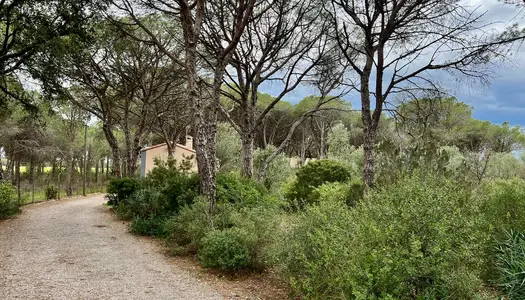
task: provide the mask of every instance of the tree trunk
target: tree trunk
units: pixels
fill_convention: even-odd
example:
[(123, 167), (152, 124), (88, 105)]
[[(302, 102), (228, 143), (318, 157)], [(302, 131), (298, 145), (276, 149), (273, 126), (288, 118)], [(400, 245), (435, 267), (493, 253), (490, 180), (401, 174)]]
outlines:
[(320, 134), (320, 141), (319, 158), (324, 160), (325, 156), (326, 141), (325, 136), (325, 122), (323, 121), (321, 121)]
[(0, 182), (4, 181), (6, 179), (4, 174), (3, 165), (1, 158), (0, 159)]
[(112, 160), (113, 158), (112, 171), (113, 175), (117, 177), (122, 177), (121, 162), (121, 157), (117, 139), (116, 138), (113, 133), (112, 130), (108, 124), (103, 124), (102, 128), (107, 140), (112, 152)]
[(100, 160), (97, 159), (96, 161), (95, 168), (95, 183), (98, 184), (99, 168)]
[(252, 178), (253, 176), (253, 149), (254, 141), (253, 134), (250, 132), (246, 133), (243, 133), (242, 137), (243, 159), (243, 176), (247, 177), (248, 178)]
[(363, 146), (364, 152), (364, 158), (363, 179), (365, 184), (365, 188), (370, 188), (370, 189), (374, 187), (374, 176), (375, 158), (374, 147), (376, 138), (377, 130), (373, 128), (367, 128), (370, 126), (364, 126), (364, 142)]
[(67, 157), (67, 166), (66, 185), (66, 193), (67, 197), (71, 197), (72, 195), (72, 182), (74, 165), (73, 160), (74, 151), (72, 147), (70, 147), (69, 153)]
[(57, 162), (56, 158), (53, 158), (52, 167), (52, 172), (51, 170), (52, 178), (56, 178), (56, 170), (57, 172), (56, 168), (57, 167), (56, 165), (56, 160)]
[(17, 190), (18, 203), (21, 204), (22, 200), (21, 193), (21, 163), (19, 159), (18, 161), (17, 159), (15, 169), (16, 167), (15, 176), (17, 178), (15, 178)]

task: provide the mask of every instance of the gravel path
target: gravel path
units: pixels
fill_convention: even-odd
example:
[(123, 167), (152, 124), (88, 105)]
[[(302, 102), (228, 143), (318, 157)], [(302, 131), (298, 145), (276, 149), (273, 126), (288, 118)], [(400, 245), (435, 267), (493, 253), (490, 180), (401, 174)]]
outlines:
[(194, 278), (188, 273), (174, 268), (154, 244), (144, 239), (130, 235), (122, 222), (118, 222), (103, 204), (105, 202), (102, 195), (91, 197), (32, 205), (24, 208), (24, 212), (17, 218), (0, 222), (0, 300), (15, 299), (160, 299), (221, 299), (220, 294), (212, 288)]

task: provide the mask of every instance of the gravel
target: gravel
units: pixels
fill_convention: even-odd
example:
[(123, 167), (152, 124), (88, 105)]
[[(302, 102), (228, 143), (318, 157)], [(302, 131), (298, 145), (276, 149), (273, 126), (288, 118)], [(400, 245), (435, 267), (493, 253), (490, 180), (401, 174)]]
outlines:
[(24, 207), (23, 213), (17, 218), (0, 222), (0, 300), (15, 299), (149, 299), (222, 299), (221, 295), (211, 287), (195, 278), (185, 271), (176, 269), (154, 244), (145, 239), (127, 233), (127, 226), (116, 220), (107, 207), (102, 205), (105, 201), (102, 194), (90, 197), (37, 204)]

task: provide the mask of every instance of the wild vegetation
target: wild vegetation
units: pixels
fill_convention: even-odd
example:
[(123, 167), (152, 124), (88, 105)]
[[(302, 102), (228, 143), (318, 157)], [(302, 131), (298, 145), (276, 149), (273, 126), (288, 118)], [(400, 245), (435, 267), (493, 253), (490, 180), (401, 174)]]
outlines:
[[(27, 192), (51, 199), (107, 184), (108, 202), (118, 217), (130, 221), (131, 233), (161, 237), (174, 255), (196, 255), (203, 266), (229, 272), (274, 270), (290, 288), (292, 296), (304, 299), (522, 299), (525, 237), (525, 135), (520, 127), (507, 123), (495, 124), (473, 118), (473, 109), (438, 84), (433, 75), (444, 75), (477, 85), (486, 85), (502, 58), (513, 54), (525, 35), (520, 23), (502, 28), (487, 21), (485, 13), (468, 1), (446, 0), (371, 1), (313, 0), (194, 0), (88, 0), (84, 1), (5, 1), (0, 3), (3, 46), (0, 61), (0, 219), (14, 216), (28, 199)], [(160, 143), (167, 144), (167, 159), (157, 159), (155, 168), (144, 177), (138, 175), (141, 148)], [(188, 135), (195, 136), (196, 174), (188, 163), (175, 162), (176, 145)], [(300, 88), (310, 91), (301, 101), (288, 102)], [(274, 85), (272, 95), (263, 93), (269, 85)], [(500, 20), (509, 25), (515, 20)]]

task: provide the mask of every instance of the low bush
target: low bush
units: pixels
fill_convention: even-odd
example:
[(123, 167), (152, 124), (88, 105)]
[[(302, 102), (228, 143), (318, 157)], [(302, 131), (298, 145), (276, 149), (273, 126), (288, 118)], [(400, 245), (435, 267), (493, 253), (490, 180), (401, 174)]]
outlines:
[(339, 162), (330, 160), (317, 160), (309, 163), (305, 166), (299, 169), (296, 174), (297, 178), (290, 190), (286, 193), (286, 197), (292, 205), (301, 208), (308, 204), (317, 203), (319, 195), (314, 192), (316, 188), (326, 183), (341, 182), (345, 182), (350, 180), (351, 173), (348, 167)]
[(148, 187), (136, 191), (127, 199), (125, 201), (121, 201), (117, 207), (123, 211), (127, 211), (126, 214), (131, 217), (137, 217), (145, 219), (151, 216), (161, 215), (165, 215), (170, 212), (168, 199), (157, 189)]
[(253, 206), (265, 200), (268, 196), (268, 192), (264, 186), (248, 178), (243, 177), (235, 173), (221, 173), (217, 175), (217, 202), (222, 203), (230, 203), (235, 204), (238, 206)]
[(423, 179), (416, 175), (390, 186), (387, 190), (373, 191), (351, 209), (339, 202), (322, 202), (307, 209), (300, 217), (283, 246), (283, 269), (296, 293), (305, 298), (314, 299), (342, 298), (355, 299), (476, 299), (483, 285), (481, 278), (484, 262), (483, 250), (488, 238), (481, 228), (483, 217), (480, 213), (479, 201), (453, 183), (428, 177)]
[(50, 186), (48, 186), (45, 191), (46, 200), (48, 200), (57, 199), (58, 191), (56, 187), (52, 185)]
[[(236, 239), (235, 241), (241, 243), (243, 247), (249, 249), (249, 262), (229, 269), (249, 268), (262, 270), (271, 263), (268, 261), (273, 261), (274, 251), (269, 251), (278, 237), (277, 230), (280, 216), (278, 203), (270, 201), (262, 201), (256, 206), (243, 206), (237, 203), (221, 202), (217, 203), (214, 214), (209, 213), (209, 202), (200, 197), (193, 205), (183, 207), (178, 214), (170, 218), (165, 225), (165, 231), (169, 233), (168, 242), (173, 254), (194, 253), (199, 252), (204, 246), (204, 239), (210, 232), (219, 232), (225, 230), (238, 230), (235, 234), (241, 232), (246, 233), (243, 239)], [(211, 266), (213, 258), (213, 251), (208, 248), (215, 244), (208, 240), (207, 250), (203, 250), (205, 254), (206, 265)], [(228, 269), (230, 267), (222, 266), (220, 268)], [(219, 233), (213, 234), (222, 237)], [(225, 239), (231, 238), (230, 234)]]
[(333, 201), (344, 203), (351, 207), (355, 206), (363, 197), (364, 186), (361, 179), (355, 179), (348, 182), (339, 182), (327, 183), (320, 186), (313, 191), (311, 197), (312, 201), (318, 202)]
[(243, 241), (246, 247), (250, 249), (251, 257), (250, 264), (248, 268), (261, 271), (270, 266), (274, 265), (277, 259), (277, 243), (282, 237), (280, 226), (282, 215), (278, 205), (273, 202), (264, 202), (258, 206), (241, 208), (234, 211), (229, 216), (231, 224), (231, 228), (236, 228), (249, 234)]
[(167, 243), (170, 248), (172, 253), (176, 255), (190, 253), (196, 253), (202, 244), (202, 238), (210, 231), (231, 227), (230, 216), (233, 209), (232, 204), (226, 203), (217, 203), (215, 213), (211, 214), (209, 208), (209, 203), (204, 197), (198, 197), (192, 205), (188, 205), (181, 208), (177, 215), (172, 216), (166, 221), (164, 230), (167, 232)]
[(148, 217), (143, 218), (137, 216), (133, 218), (130, 224), (130, 231), (135, 234), (141, 235), (152, 236), (156, 236), (163, 237), (167, 235), (164, 225), (166, 221), (166, 217), (153, 215)]
[(249, 232), (237, 227), (221, 230), (214, 230), (207, 233), (202, 241), (202, 246), (197, 253), (200, 261), (205, 267), (212, 268), (216, 268), (224, 270), (237, 270), (250, 267), (252, 263), (253, 256), (251, 247), (250, 246), (252, 238)]
[(126, 177), (124, 178), (115, 178), (110, 180), (107, 187), (107, 192), (108, 204), (112, 206), (118, 206), (119, 202), (127, 200), (133, 193), (141, 188), (141, 183), (139, 179)]
[(505, 231), (516, 231), (525, 232), (525, 181), (520, 179), (514, 179), (512, 180), (498, 180), (487, 183), (482, 190), (485, 199), (482, 208), (490, 227), (495, 231), (496, 237), (503, 236)]
[(349, 245), (351, 239), (350, 212), (347, 206), (337, 201), (327, 201), (307, 208), (289, 221), (291, 227), (277, 247), (280, 249), (278, 264), (295, 295), (305, 299), (352, 299), (352, 286), (351, 277), (348, 273), (352, 257)]
[(14, 186), (8, 183), (0, 183), (0, 219), (4, 219), (10, 217), (19, 213), (19, 204), (17, 200), (17, 195), (16, 190)]
[(510, 231), (505, 233), (505, 238), (501, 240), (496, 249), (496, 267), (497, 273), (496, 278), (496, 282), (499, 288), (507, 295), (508, 299), (525, 299), (525, 236), (522, 232)]

